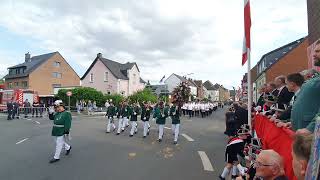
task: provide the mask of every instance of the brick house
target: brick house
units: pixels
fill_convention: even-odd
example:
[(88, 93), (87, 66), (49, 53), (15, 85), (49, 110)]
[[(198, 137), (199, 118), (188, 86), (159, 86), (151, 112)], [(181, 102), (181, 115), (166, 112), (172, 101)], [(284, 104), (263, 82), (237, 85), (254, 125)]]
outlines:
[(30, 53), (25, 54), (25, 62), (8, 68), (8, 74), (4, 77), (5, 81), (5, 85), (6, 89), (28, 89), (33, 90), (38, 92), (40, 98), (43, 97), (53, 97), (53, 91), (55, 87), (70, 86), (80, 86), (80, 78), (71, 66), (67, 62), (59, 52), (53, 52), (51, 53), (45, 54), (31, 57)]
[(320, 71), (320, 67), (315, 67), (313, 61), (313, 54), (315, 46), (316, 41), (319, 40), (320, 40), (320, 10), (319, 12), (320, 6), (320, 1), (318, 0), (307, 0), (308, 18), (308, 33), (309, 45), (307, 50), (308, 52), (308, 67), (311, 68), (318, 69), (316, 70)]
[(85, 87), (91, 87), (96, 89), (106, 94), (115, 94), (113, 93), (121, 94), (124, 96), (128, 96), (136, 92), (136, 91), (144, 89), (146, 82), (141, 79), (140, 75), (140, 71), (136, 63), (132, 63), (128, 62), (124, 64), (119, 63), (109, 59), (103, 58), (101, 53), (98, 53), (97, 56), (93, 62), (82, 77), (81, 80), (81, 85)]
[(273, 81), (277, 76), (282, 75), (286, 76), (291, 73), (300, 72), (303, 70), (308, 69), (308, 59), (307, 52), (308, 42), (308, 38), (302, 38), (283, 46), (268, 53), (262, 56), (261, 60), (257, 64), (257, 80), (255, 81), (256, 87), (256, 92), (261, 88), (263, 84)]
[(201, 100), (204, 98), (204, 90), (202, 80), (195, 80), (193, 81), (197, 86), (197, 98)]

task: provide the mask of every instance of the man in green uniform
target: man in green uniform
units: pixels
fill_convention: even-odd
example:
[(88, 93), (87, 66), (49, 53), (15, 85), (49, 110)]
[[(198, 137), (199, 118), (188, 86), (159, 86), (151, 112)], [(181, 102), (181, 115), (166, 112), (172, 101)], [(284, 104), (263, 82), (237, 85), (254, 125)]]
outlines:
[[(117, 135), (121, 134), (120, 133), (120, 131), (124, 131), (125, 129), (128, 125), (127, 126), (128, 122), (128, 118), (130, 117), (130, 108), (127, 104), (127, 102), (124, 102), (119, 111), (122, 124), (121, 125), (119, 121), (119, 125)], [(119, 120), (120, 122), (120, 119)]]
[[(315, 119), (316, 114), (320, 112), (320, 75), (315, 75), (312, 79), (308, 80), (302, 87), (292, 107), (291, 116), (291, 124), (294, 131), (298, 134), (310, 134), (314, 132), (315, 126)], [(318, 40), (315, 48), (313, 57), (315, 66), (320, 67), (320, 40)]]
[(131, 116), (130, 120), (131, 122), (131, 127), (132, 125), (130, 133), (130, 135), (128, 136), (132, 137), (134, 133), (135, 134), (136, 134), (138, 130), (137, 125), (138, 127), (137, 120), (139, 118), (137, 118), (140, 113), (140, 108), (138, 104), (139, 103), (137, 103), (133, 104), (133, 105), (130, 112)]
[(150, 104), (146, 103), (144, 103), (144, 106), (142, 108), (141, 119), (144, 123), (144, 125), (143, 138), (145, 138), (148, 134), (149, 136), (150, 126), (149, 121), (152, 109)]
[(54, 120), (53, 123), (52, 134), (55, 138), (56, 143), (56, 147), (55, 154), (52, 160), (50, 160), (50, 163), (54, 163), (60, 160), (60, 154), (64, 145), (66, 151), (66, 155), (70, 155), (69, 154), (71, 150), (71, 146), (65, 142), (69, 134), (71, 126), (72, 117), (70, 113), (66, 111), (64, 106), (62, 100), (58, 100), (54, 102), (55, 108), (55, 114), (51, 113), (49, 115), (49, 119)]
[(108, 107), (107, 109), (107, 113), (106, 115), (108, 119), (107, 129), (106, 133), (110, 133), (111, 127), (112, 125), (113, 131), (117, 128), (116, 127), (114, 121), (114, 117), (116, 113), (116, 108), (113, 104), (112, 102), (111, 102)]
[(170, 116), (172, 120), (172, 130), (174, 134), (174, 144), (177, 144), (179, 134), (180, 124), (180, 111), (181, 111), (179, 106), (177, 106), (177, 102), (173, 102), (173, 104), (170, 109)]
[(118, 126), (117, 135), (119, 135), (121, 131), (122, 127), (122, 123), (123, 119), (121, 115), (122, 105), (123, 107), (123, 102), (120, 102), (116, 109), (116, 115), (118, 119)]
[(158, 124), (159, 130), (159, 137), (158, 141), (161, 142), (163, 137), (164, 127), (166, 120), (167, 116), (168, 118), (169, 112), (169, 108), (164, 106), (164, 102), (162, 101), (161, 100), (158, 106), (155, 110), (155, 112), (153, 118), (156, 118), (156, 124)]

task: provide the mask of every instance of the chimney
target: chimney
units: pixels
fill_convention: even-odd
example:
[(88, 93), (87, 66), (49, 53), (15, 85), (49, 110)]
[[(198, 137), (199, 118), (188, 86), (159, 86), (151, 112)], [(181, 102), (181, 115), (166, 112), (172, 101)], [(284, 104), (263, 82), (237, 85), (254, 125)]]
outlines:
[(31, 62), (31, 56), (29, 52), (25, 54), (25, 62)]
[(97, 56), (97, 58), (102, 58), (102, 53), (98, 53)]

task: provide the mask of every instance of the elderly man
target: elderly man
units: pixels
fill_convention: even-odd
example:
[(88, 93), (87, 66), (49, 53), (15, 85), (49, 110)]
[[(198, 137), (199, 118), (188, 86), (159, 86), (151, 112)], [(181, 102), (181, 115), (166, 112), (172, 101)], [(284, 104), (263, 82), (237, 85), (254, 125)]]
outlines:
[[(291, 118), (292, 128), (299, 134), (310, 134), (314, 131), (315, 125), (315, 120), (318, 115), (320, 107), (320, 75), (315, 76), (309, 80), (302, 86), (298, 96), (297, 97), (291, 111)], [(317, 40), (313, 56), (314, 60), (314, 65), (320, 67), (320, 40)]]
[(52, 134), (55, 138), (56, 144), (56, 149), (54, 157), (50, 161), (49, 163), (54, 163), (60, 160), (60, 154), (62, 150), (63, 147), (65, 147), (66, 153), (68, 156), (71, 150), (71, 146), (70, 145), (66, 143), (66, 137), (69, 136), (70, 129), (71, 127), (71, 123), (72, 117), (70, 113), (66, 111), (63, 103), (62, 100), (58, 100), (54, 102), (55, 110), (55, 114), (52, 112), (49, 113), (49, 118), (54, 121), (53, 123)]
[(298, 180), (304, 180), (307, 170), (308, 162), (310, 157), (313, 139), (313, 136), (311, 135), (305, 136), (301, 135), (297, 135), (294, 140), (292, 148), (292, 156), (293, 158), (292, 165), (294, 172), (294, 173)]
[(287, 87), (286, 86), (286, 77), (284, 76), (277, 76), (279, 77), (275, 78), (275, 83), (278, 89), (278, 94), (276, 95), (277, 97), (277, 103), (280, 104), (284, 104), (289, 105), (289, 103), (291, 100), (294, 94), (295, 93), (289, 92), (289, 91)]
[(286, 180), (288, 179), (285, 175), (283, 159), (282, 158), (278, 153), (273, 150), (264, 150), (260, 152), (260, 153), (257, 157), (255, 164), (256, 172), (256, 177), (259, 177), (264, 179), (265, 180)]

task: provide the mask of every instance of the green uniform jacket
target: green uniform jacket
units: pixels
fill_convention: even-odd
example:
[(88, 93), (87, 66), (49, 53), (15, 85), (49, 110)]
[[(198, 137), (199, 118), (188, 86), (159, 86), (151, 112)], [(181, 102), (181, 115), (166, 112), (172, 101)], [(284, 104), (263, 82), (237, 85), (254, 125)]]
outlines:
[(115, 111), (117, 118), (120, 118), (121, 110), (121, 106), (119, 105), (117, 106), (116, 107), (116, 111)]
[(131, 109), (130, 106), (123, 106), (125, 107), (121, 107), (120, 111), (120, 115), (121, 117), (125, 117), (129, 118), (131, 113)]
[[(139, 116), (140, 114), (140, 109), (137, 105), (136, 107), (131, 108), (131, 116), (130, 121), (137, 121), (138, 114)], [(137, 114), (134, 114), (135, 113)]]
[(116, 107), (114, 106), (109, 106), (107, 110), (107, 115), (108, 117), (112, 117), (116, 115)]
[(156, 118), (156, 124), (164, 125), (169, 114), (169, 108), (165, 107), (162, 109), (158, 107), (159, 108), (156, 108), (155, 112), (153, 117)]
[(291, 119), (293, 130), (295, 131), (299, 129), (306, 128), (311, 132), (314, 132), (315, 124), (315, 118), (316, 114), (320, 112), (320, 77), (319, 75), (307, 81), (303, 86), (302, 86), (300, 91), (292, 108), (291, 115)]
[(54, 116), (54, 123), (52, 131), (52, 136), (63, 136), (64, 134), (68, 134), (70, 130), (71, 126), (72, 117), (70, 113), (65, 111), (63, 112), (57, 112)]
[(143, 105), (141, 115), (141, 120), (144, 121), (149, 121), (151, 114), (152, 109), (148, 108), (145, 108)]
[(173, 105), (170, 109), (170, 116), (172, 120), (172, 124), (180, 124), (180, 112), (178, 107), (174, 106)]

